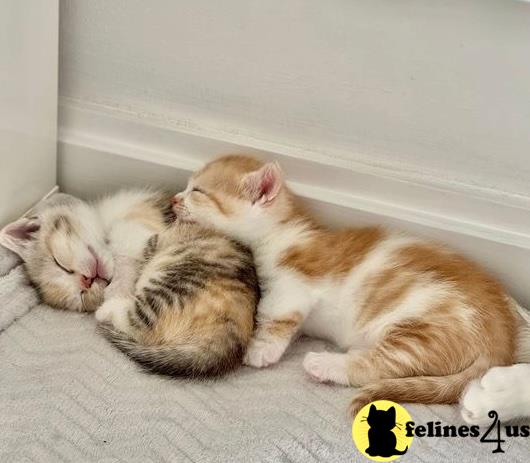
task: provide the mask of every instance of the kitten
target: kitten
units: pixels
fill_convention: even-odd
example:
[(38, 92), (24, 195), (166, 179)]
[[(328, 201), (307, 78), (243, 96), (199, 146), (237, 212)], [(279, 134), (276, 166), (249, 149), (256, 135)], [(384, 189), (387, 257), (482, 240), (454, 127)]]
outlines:
[(392, 430), (396, 427), (396, 412), (395, 407), (391, 407), (387, 410), (378, 410), (373, 403), (370, 407), (367, 421), (370, 427), (368, 434), (369, 446), (365, 451), (369, 456), (389, 457), (399, 455), (403, 455), (407, 452), (408, 447), (402, 450), (396, 449), (397, 441), (396, 436)]
[(344, 353), (307, 353), (303, 365), (308, 374), (317, 381), (359, 386), (349, 410), (354, 414), (367, 403), (380, 399), (407, 402), (456, 403), (467, 384), (495, 365), (510, 365), (515, 359), (516, 314), (501, 284), (475, 264), (456, 253), (436, 243), (377, 228), (330, 230), (318, 224), (304, 211), (299, 201), (285, 185), (280, 168), (277, 163), (264, 163), (248, 156), (227, 156), (211, 162), (192, 176), (185, 191), (175, 196), (176, 209), (181, 216), (205, 226), (211, 226), (249, 245), (253, 251), (263, 293), (258, 309), (256, 330), (245, 357), (245, 363), (255, 367), (265, 367), (278, 361), (297, 332), (333, 341)]
[(102, 325), (101, 330), (109, 340), (149, 370), (175, 376), (218, 376), (240, 364), (252, 333), (259, 290), (251, 252), (239, 243), (191, 224), (183, 223), (167, 228), (174, 219), (170, 198), (166, 193), (140, 190), (125, 190), (90, 204), (68, 195), (57, 194), (43, 204), (29, 217), (15, 221), (0, 231), (0, 243), (18, 254), (23, 260), (29, 277), (40, 293), (44, 302), (55, 308), (78, 311), (96, 311), (95, 317)]
[(96, 314), (97, 319), (106, 323), (101, 326), (102, 333), (116, 346), (150, 371), (167, 375), (197, 378), (219, 376), (240, 365), (252, 334), (259, 293), (258, 283), (251, 252), (248, 248), (216, 232), (202, 228), (196, 224), (178, 222), (169, 229), (151, 238), (145, 252), (145, 261), (132, 296), (111, 299)]
[(172, 217), (169, 195), (159, 192), (140, 190), (124, 190), (94, 203), (89, 203), (65, 194), (56, 194), (39, 206), (27, 216), (5, 226), (0, 232), (0, 244), (13, 251), (22, 258), (29, 278), (39, 292), (44, 302), (55, 308), (77, 311), (94, 311), (102, 304), (105, 298), (126, 293), (137, 275), (137, 267), (148, 239), (166, 227)]

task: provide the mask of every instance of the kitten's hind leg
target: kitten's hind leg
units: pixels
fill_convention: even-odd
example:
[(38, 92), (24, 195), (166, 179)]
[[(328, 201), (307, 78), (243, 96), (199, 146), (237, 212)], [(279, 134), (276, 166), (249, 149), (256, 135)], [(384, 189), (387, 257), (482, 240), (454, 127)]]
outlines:
[(354, 415), (367, 403), (384, 398), (388, 400), (427, 403), (453, 403), (458, 400), (463, 386), (475, 375), (479, 375), (483, 367), (482, 353), (479, 346), (475, 346), (462, 340), (461, 331), (445, 331), (441, 337), (439, 325), (412, 321), (394, 327), (371, 349), (364, 351), (356, 351), (347, 355), (347, 376), (349, 386), (362, 386), (356, 393), (351, 403), (350, 412)]
[(467, 423), (474, 424), (485, 424), (492, 421), (488, 414), (490, 410), (495, 410), (502, 421), (507, 421), (519, 416), (530, 416), (530, 390), (528, 386), (530, 379), (530, 364), (518, 364), (506, 367), (495, 367), (491, 369), (480, 379), (473, 381), (468, 387), (462, 399), (462, 416)]
[(347, 386), (349, 385), (348, 370), (352, 355), (356, 355), (354, 350), (346, 353), (318, 352), (311, 352), (307, 353), (304, 359), (303, 364), (305, 371), (309, 374), (311, 378), (319, 382), (329, 382)]

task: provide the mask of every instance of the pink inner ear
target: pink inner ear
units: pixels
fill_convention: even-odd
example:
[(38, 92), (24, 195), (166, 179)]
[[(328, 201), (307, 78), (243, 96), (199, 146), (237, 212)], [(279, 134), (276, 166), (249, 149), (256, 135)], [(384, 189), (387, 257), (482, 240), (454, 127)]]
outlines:
[(18, 240), (28, 240), (32, 239), (32, 234), (40, 229), (40, 225), (35, 223), (30, 223), (20, 226), (15, 226), (6, 230), (7, 234)]
[(269, 203), (277, 196), (281, 189), (282, 185), (282, 174), (279, 166), (275, 163), (268, 163), (260, 169), (247, 175), (244, 181), (245, 188), (249, 193), (253, 202), (259, 201), (261, 204), (265, 204)]
[(259, 183), (259, 189), (260, 193), (259, 197), (261, 204), (268, 204), (277, 197), (282, 185), (282, 175), (279, 166), (275, 163), (269, 163), (263, 167), (259, 173), (260, 174)]
[(275, 178), (273, 173), (271, 170), (267, 170), (261, 179), (260, 186), (260, 197), (263, 196), (268, 196), (274, 191), (275, 185)]
[(0, 230), (0, 244), (14, 252), (24, 259), (27, 253), (30, 244), (35, 238), (34, 233), (40, 229), (40, 225), (37, 221), (32, 219), (23, 218), (10, 224)]

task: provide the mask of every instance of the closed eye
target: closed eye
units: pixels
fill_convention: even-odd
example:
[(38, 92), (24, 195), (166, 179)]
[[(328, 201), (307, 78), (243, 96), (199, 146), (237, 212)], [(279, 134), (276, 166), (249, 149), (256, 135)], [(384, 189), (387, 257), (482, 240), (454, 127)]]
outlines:
[(195, 187), (193, 188), (192, 188), (191, 192), (197, 192), (202, 194), (207, 195), (206, 192), (199, 188)]
[(74, 272), (73, 270), (69, 270), (59, 263), (55, 257), (53, 257), (53, 259), (56, 265), (60, 268), (65, 272), (69, 274), (73, 274)]

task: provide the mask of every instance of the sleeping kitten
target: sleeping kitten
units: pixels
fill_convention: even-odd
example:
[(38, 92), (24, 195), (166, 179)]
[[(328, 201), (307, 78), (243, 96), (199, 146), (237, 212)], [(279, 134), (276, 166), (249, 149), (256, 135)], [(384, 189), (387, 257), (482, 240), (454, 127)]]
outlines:
[(174, 226), (150, 239), (145, 252), (145, 261), (133, 294), (129, 297), (118, 297), (107, 301), (104, 309), (97, 310), (96, 319), (109, 323), (101, 326), (102, 333), (120, 349), (149, 370), (170, 376), (201, 377), (219, 376), (233, 369), (241, 364), (254, 327), (254, 317), (259, 295), (259, 289), (251, 252), (248, 248), (216, 232), (207, 230), (193, 224), (178, 221)]
[(218, 376), (240, 364), (252, 333), (259, 290), (251, 252), (239, 243), (191, 224), (181, 223), (165, 230), (174, 219), (169, 196), (163, 193), (139, 190), (124, 190), (92, 204), (64, 194), (55, 195), (39, 207), (30, 217), (17, 220), (0, 231), (0, 243), (18, 254), (23, 260), (29, 277), (40, 293), (44, 302), (55, 308), (78, 311), (96, 311), (96, 319), (103, 324), (101, 329), (109, 340), (149, 370), (175, 376)]
[(151, 236), (164, 229), (172, 217), (169, 195), (163, 193), (143, 190), (120, 191), (95, 203), (89, 203), (65, 194), (56, 194), (42, 204), (30, 215), (5, 226), (0, 232), (0, 244), (13, 251), (22, 258), (29, 278), (39, 291), (44, 302), (55, 308), (77, 311), (94, 311), (109, 297), (126, 294), (136, 278), (144, 247)]
[(344, 353), (321, 352), (307, 354), (303, 364), (308, 374), (317, 381), (359, 386), (350, 408), (352, 415), (367, 403), (380, 399), (406, 402), (439, 403), (456, 403), (467, 384), (493, 366), (513, 364), (515, 352), (516, 323), (515, 312), (501, 284), (475, 264), (456, 253), (436, 243), (377, 228), (330, 230), (318, 224), (305, 213), (298, 200), (285, 185), (278, 164), (262, 162), (247, 156), (226, 156), (210, 163), (192, 176), (185, 191), (174, 198), (179, 216), (206, 226), (211, 226), (248, 244), (253, 251), (263, 293), (258, 309), (257, 328), (245, 357), (245, 364), (263, 368), (278, 361), (297, 332), (333, 341)]

